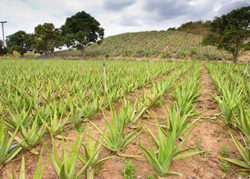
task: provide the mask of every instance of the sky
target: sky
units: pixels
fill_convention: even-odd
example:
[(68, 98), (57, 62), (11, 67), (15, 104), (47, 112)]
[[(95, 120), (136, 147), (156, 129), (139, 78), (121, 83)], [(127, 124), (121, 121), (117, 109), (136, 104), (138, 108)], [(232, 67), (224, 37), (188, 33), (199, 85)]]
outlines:
[[(19, 30), (23, 30), (29, 33), (33, 33), (36, 25), (46, 23), (53, 23), (58, 28), (65, 23), (67, 17), (69, 17), (80, 11), (84, 11), (88, 13), (100, 22), (101, 26), (105, 29), (105, 37), (127, 32), (132, 32), (156, 30), (166, 30), (170, 27), (177, 27), (186, 22), (201, 20), (211, 20), (216, 16), (220, 16), (234, 9), (250, 5), (250, 0), (0, 0), (0, 21), (9, 21), (5, 26), (5, 34), (6, 36), (16, 32)], [(2, 39), (2, 35), (0, 35), (0, 39)]]

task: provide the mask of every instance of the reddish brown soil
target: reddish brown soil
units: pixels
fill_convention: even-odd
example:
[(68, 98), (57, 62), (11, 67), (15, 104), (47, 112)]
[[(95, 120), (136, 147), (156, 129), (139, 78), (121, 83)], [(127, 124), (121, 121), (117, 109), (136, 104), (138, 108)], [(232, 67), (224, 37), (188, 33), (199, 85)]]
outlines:
[[(221, 178), (226, 176), (224, 172), (220, 168), (221, 163), (217, 158), (220, 154), (222, 144), (226, 144), (230, 149), (230, 154), (237, 151), (229, 135), (225, 126), (224, 127), (225, 122), (222, 117), (218, 117), (214, 120), (204, 119), (200, 119), (197, 126), (191, 134), (186, 142), (186, 145), (191, 145), (203, 150), (211, 152), (202, 155), (198, 155), (174, 162), (172, 166), (173, 171), (177, 171), (182, 173), (185, 177), (190, 178)], [(200, 111), (205, 111), (198, 117), (214, 117), (221, 111), (211, 95), (216, 94), (216, 90), (209, 75), (204, 63), (203, 64), (203, 68), (200, 81), (201, 81), (201, 89), (202, 87), (201, 95), (198, 99), (198, 106), (200, 107)], [(229, 178), (234, 177), (229, 175)]]
[[(238, 167), (233, 167), (233, 171), (228, 176), (219, 168), (223, 163), (216, 158), (220, 155), (221, 145), (225, 144), (230, 148), (229, 155), (235, 157), (240, 158), (240, 157), (224, 125), (225, 121), (221, 117), (217, 117), (215, 120), (204, 119), (200, 119), (198, 125), (191, 134), (186, 142), (186, 145), (191, 145), (202, 150), (210, 151), (205, 154), (196, 156), (173, 162), (169, 171), (181, 172), (185, 178), (220, 178), (224, 177), (229, 178), (237, 178), (233, 173), (238, 171)], [(124, 167), (124, 162), (131, 160), (133, 165), (137, 165), (135, 176), (137, 178), (147, 178), (147, 175), (151, 175), (155, 177), (154, 172), (143, 155), (141, 150), (138, 146), (139, 142), (136, 140), (128, 146), (122, 153), (126, 154), (141, 155), (141, 158), (127, 158), (118, 156), (105, 162), (99, 169), (95, 178), (102, 179), (120, 179), (124, 178), (121, 171)], [(198, 99), (199, 110), (204, 112), (198, 117), (213, 117), (220, 112), (219, 107), (213, 99), (211, 95), (216, 93), (216, 92), (204, 63), (201, 78), (201, 86), (202, 88), (201, 95)], [(38, 156), (31, 154), (27, 151), (22, 151), (16, 158), (16, 159), (4, 166), (0, 173), (0, 178), (9, 178), (8, 171), (15, 174), (15, 178), (18, 178), (21, 162), (20, 158), (24, 155), (26, 160), (26, 179), (32, 178), (38, 158)], [(165, 119), (164, 110), (160, 107), (152, 107), (146, 115), (145, 113), (142, 123), (150, 128), (153, 133), (156, 133), (155, 119), (151, 115), (155, 114), (162, 123)], [(43, 178), (48, 179), (52, 179), (57, 178), (52, 166), (49, 162)], [(91, 119), (94, 123), (102, 129), (104, 129), (105, 123), (102, 114), (100, 113)], [(64, 135), (70, 138), (73, 143), (76, 138), (77, 132), (69, 127), (67, 127), (64, 133)], [(106, 149), (102, 147), (99, 157), (101, 158), (114, 155)], [(142, 143), (145, 147), (149, 146), (145, 133), (142, 133), (139, 137)], [(95, 138), (100, 138), (100, 135), (93, 126), (90, 125), (91, 135)], [(165, 98), (164, 108), (171, 106), (171, 94)], [(42, 165), (44, 165), (49, 156), (44, 150)], [(104, 112), (109, 122), (111, 119), (111, 114), (109, 110), (105, 110)], [(61, 154), (61, 144), (60, 140), (56, 139), (56, 143), (60, 154)], [(51, 151), (52, 147), (51, 140), (46, 137), (46, 142)], [(77, 168), (77, 172), (83, 166), (79, 161)], [(128, 128), (125, 133), (128, 134), (134, 130)], [(35, 148), (40, 151), (43, 145), (41, 144)], [(136, 91), (133, 95), (138, 95), (142, 91)], [(118, 108), (120, 108), (121, 104), (117, 104)], [(82, 124), (87, 126), (87, 123)], [(176, 177), (168, 177), (171, 178), (178, 178)]]

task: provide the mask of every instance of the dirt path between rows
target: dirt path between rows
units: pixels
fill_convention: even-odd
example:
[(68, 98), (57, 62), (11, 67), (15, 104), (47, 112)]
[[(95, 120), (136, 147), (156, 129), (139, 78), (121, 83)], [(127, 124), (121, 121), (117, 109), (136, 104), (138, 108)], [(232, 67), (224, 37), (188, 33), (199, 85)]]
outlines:
[[(177, 171), (182, 173), (186, 178), (224, 178), (222, 177), (231, 178), (235, 178), (232, 171), (228, 176), (220, 167), (224, 164), (216, 157), (221, 156), (222, 146), (224, 144), (229, 147), (229, 152), (233, 154), (238, 152), (228, 134), (224, 119), (221, 117), (217, 117), (217, 115), (220, 111), (219, 107), (214, 99), (213, 100), (212, 94), (216, 94), (216, 89), (213, 84), (210, 76), (203, 61), (202, 68), (202, 72), (200, 80), (201, 84), (201, 94), (198, 99), (199, 111), (205, 111), (198, 117), (205, 117), (199, 120), (198, 124), (187, 140), (186, 145), (191, 145), (201, 150), (211, 151), (203, 155), (199, 155), (175, 162), (174, 161), (173, 167), (173, 171)], [(214, 119), (206, 119), (209, 117)]]

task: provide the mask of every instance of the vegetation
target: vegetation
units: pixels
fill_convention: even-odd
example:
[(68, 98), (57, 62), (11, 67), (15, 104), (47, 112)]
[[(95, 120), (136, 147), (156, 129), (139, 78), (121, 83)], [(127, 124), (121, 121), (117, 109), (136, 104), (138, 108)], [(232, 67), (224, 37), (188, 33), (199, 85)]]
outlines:
[(239, 53), (243, 50), (248, 46), (249, 46), (249, 42), (246, 42), (247, 38), (249, 38), (250, 36), (249, 26), (250, 6), (246, 7), (243, 7), (239, 9), (234, 10), (227, 14), (220, 17), (216, 17), (212, 23), (211, 24), (211, 31), (213, 32), (206, 36), (203, 40), (203, 44), (208, 45), (213, 45), (219, 48), (220, 49), (224, 49), (231, 53), (233, 55), (233, 59), (234, 63), (236, 63), (238, 59)]
[(54, 53), (54, 49), (59, 47), (63, 45), (63, 41), (61, 36), (61, 32), (60, 29), (55, 28), (53, 24), (51, 23), (44, 23), (43, 25), (39, 25), (35, 27), (35, 31), (33, 36), (33, 38), (34, 36), (32, 45), (35, 50), (35, 52), (42, 54)]
[[(120, 57), (152, 58), (171, 59), (186, 59), (190, 58), (195, 59), (201, 59), (216, 60), (229, 59), (232, 57), (224, 51), (218, 51), (215, 47), (211, 46), (201, 46), (202, 36), (183, 32), (175, 31), (148, 31), (150, 32), (145, 32), (127, 33), (108, 37), (104, 39), (102, 45), (94, 44), (86, 48), (85, 52), (87, 57), (105, 57), (109, 53), (109, 58)], [(59, 51), (55, 53), (56, 56), (65, 57), (77, 57), (81, 56), (81, 51), (72, 49), (68, 50)]]
[(131, 160), (127, 162), (125, 162), (124, 169), (122, 170), (122, 174), (123, 174), (125, 179), (135, 179), (134, 174), (135, 174), (136, 166), (133, 165), (131, 161)]
[(7, 42), (8, 51), (12, 53), (14, 51), (16, 51), (20, 53), (22, 57), (26, 52), (33, 50), (32, 49), (32, 36), (23, 31), (19, 31), (7, 37), (6, 44)]
[[(207, 65), (213, 79), (214, 83), (217, 88), (219, 93), (215, 98), (219, 105), (223, 115), (226, 119), (229, 130), (228, 131), (239, 152), (243, 159), (243, 161), (238, 160), (224, 157), (221, 157), (221, 159), (247, 169), (250, 169), (250, 155), (249, 157), (250, 149), (249, 144), (250, 140), (249, 109), (249, 88), (248, 84), (249, 70), (243, 66), (235, 66), (231, 67), (226, 64), (209, 64)], [(237, 139), (235, 134), (231, 131), (233, 127), (239, 128), (237, 132), (241, 135), (241, 140)]]
[(211, 21), (208, 21), (204, 22), (200, 21), (192, 22), (193, 21), (182, 24), (180, 27), (177, 28), (178, 31), (189, 33), (198, 34), (203, 36), (208, 34), (212, 31), (210, 30), (211, 26)]
[(77, 13), (71, 17), (70, 17), (66, 19), (66, 23), (61, 27), (63, 36), (66, 44), (69, 47), (78, 48), (76, 49), (81, 50), (82, 55), (84, 58), (84, 52), (85, 48), (95, 42), (100, 43), (102, 40), (104, 36), (104, 29), (100, 27), (100, 23), (89, 14), (85, 13), (87, 12), (82, 11)]
[[(0, 116), (1, 120), (0, 127), (0, 165), (4, 166), (27, 150), (37, 155), (39, 152), (36, 146), (44, 145), (56, 175), (61, 178), (74, 178), (85, 177), (91, 179), (98, 174), (98, 169), (109, 160), (116, 160), (120, 158), (142, 158), (143, 154), (157, 176), (162, 177), (173, 175), (182, 175), (179, 171), (171, 172), (172, 162), (203, 153), (203, 150), (196, 150), (191, 146), (185, 146), (185, 143), (195, 127), (199, 119), (197, 115), (197, 99), (201, 91), (200, 83), (201, 67), (201, 62), (140, 62), (128, 60), (113, 61), (105, 60), (107, 91), (104, 87), (103, 68), (103, 61), (29, 60), (5, 60), (0, 62), (0, 75), (5, 77), (0, 80), (1, 93), (0, 98)], [(249, 88), (247, 84), (249, 77), (249, 70), (246, 66), (208, 63), (207, 67), (219, 92), (213, 96), (221, 103), (222, 113), (228, 120), (229, 134), (239, 151), (242, 160), (233, 159), (225, 146), (219, 151), (222, 155), (220, 159), (244, 168), (249, 169), (248, 147), (249, 139), (249, 101)], [(164, 97), (170, 93), (168, 109), (163, 108), (164, 117), (159, 117), (148, 111), (152, 107), (157, 108), (166, 101)], [(127, 163), (123, 173), (125, 177), (130, 178), (136, 177), (132, 163)], [(36, 173), (39, 178), (47, 174), (39, 158)], [(149, 114), (156, 120), (153, 126), (158, 129), (154, 131), (143, 119)], [(128, 98), (128, 94), (144, 87), (150, 83), (149, 89), (136, 93), (133, 99)], [(102, 111), (102, 119), (99, 124), (91, 117)], [(141, 149), (141, 153), (131, 153), (127, 151), (131, 147)], [(25, 173), (24, 158), (20, 172), (23, 177), (30, 174)], [(221, 165), (222, 170), (226, 171), (229, 166)], [(68, 133), (78, 137), (69, 138)], [(241, 139), (236, 136), (238, 131)], [(239, 92), (235, 87), (241, 88)], [(239, 130), (235, 132), (232, 127)]]

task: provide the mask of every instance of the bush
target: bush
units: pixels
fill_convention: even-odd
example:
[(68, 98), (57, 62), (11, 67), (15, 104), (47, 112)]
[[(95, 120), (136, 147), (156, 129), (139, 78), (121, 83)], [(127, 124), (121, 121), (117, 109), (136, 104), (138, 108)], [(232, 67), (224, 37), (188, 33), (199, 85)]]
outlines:
[(111, 54), (110, 53), (106, 53), (105, 56), (106, 60), (107, 59), (111, 57)]
[(126, 57), (132, 56), (131, 55), (131, 51), (129, 50), (125, 50), (124, 55)]
[(193, 57), (194, 55), (198, 55), (198, 53), (197, 48), (191, 48), (189, 52), (189, 56)]
[(171, 54), (168, 52), (163, 52), (162, 57), (163, 58), (171, 58)]

